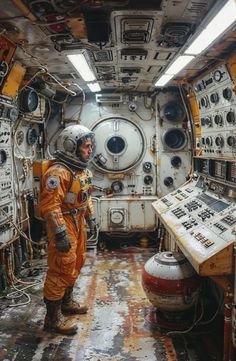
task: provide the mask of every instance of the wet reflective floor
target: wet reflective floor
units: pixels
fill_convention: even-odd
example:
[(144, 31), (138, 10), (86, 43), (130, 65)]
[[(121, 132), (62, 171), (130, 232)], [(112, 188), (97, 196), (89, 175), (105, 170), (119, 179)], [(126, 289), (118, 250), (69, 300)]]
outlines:
[[(200, 331), (194, 330), (189, 334), (179, 333), (170, 335), (151, 321), (154, 309), (147, 299), (142, 288), (141, 281), (142, 268), (145, 263), (154, 253), (149, 250), (135, 249), (130, 248), (126, 250), (114, 250), (99, 252), (89, 251), (85, 265), (75, 287), (75, 294), (80, 303), (85, 303), (89, 308), (88, 314), (76, 316), (78, 327), (78, 333), (73, 336), (64, 336), (43, 331), (43, 322), (45, 314), (45, 308), (42, 299), (43, 280), (46, 268), (46, 259), (34, 261), (32, 266), (24, 270), (24, 282), (35, 281), (40, 282), (33, 287), (24, 289), (25, 294), (20, 299), (16, 298), (17, 294), (10, 295), (7, 299), (1, 299), (0, 306), (0, 360), (9, 361), (81, 361), (85, 360), (100, 361), (118, 361), (122, 360), (133, 361), (145, 360), (150, 361), (222, 361), (221, 343), (213, 341), (214, 327), (209, 327)], [(14, 307), (15, 303), (28, 303)], [(28, 286), (22, 284), (18, 287)]]

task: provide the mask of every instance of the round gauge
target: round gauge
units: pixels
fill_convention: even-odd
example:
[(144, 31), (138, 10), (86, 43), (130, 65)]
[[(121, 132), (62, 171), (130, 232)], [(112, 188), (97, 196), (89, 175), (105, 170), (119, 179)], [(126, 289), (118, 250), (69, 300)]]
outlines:
[(231, 89), (227, 87), (227, 89), (226, 87), (223, 91), (223, 96), (226, 100), (230, 100), (232, 97), (232, 90)]
[(123, 211), (119, 210), (112, 210), (110, 214), (110, 219), (113, 224), (118, 225), (122, 223), (123, 223), (124, 219), (124, 215)]
[(6, 163), (7, 157), (7, 152), (6, 154), (5, 150), (0, 150), (0, 166), (2, 166)]
[(175, 156), (171, 158), (171, 165), (175, 168), (179, 168), (181, 165), (182, 161), (180, 157), (179, 156)]
[(166, 177), (164, 180), (164, 185), (168, 187), (172, 186), (174, 182), (173, 178), (169, 176), (170, 177)]
[(153, 182), (153, 177), (149, 175), (146, 175), (144, 178), (144, 184), (149, 185), (151, 185)]
[(16, 136), (16, 141), (18, 145), (21, 145), (23, 143), (24, 139), (24, 132), (20, 130), (21, 131), (17, 131)]
[(235, 115), (233, 111), (229, 111), (226, 116), (226, 119), (228, 123), (233, 124), (235, 123)]
[(18, 119), (19, 114), (19, 110), (16, 108), (11, 108), (7, 111), (7, 115), (10, 120), (14, 122), (15, 121)]
[(236, 143), (236, 139), (235, 136), (229, 136), (227, 139), (227, 144), (232, 147), (235, 147)]
[(219, 102), (219, 96), (217, 92), (214, 92), (216, 93), (213, 93), (210, 95), (210, 99), (213, 104), (215, 104)]
[(27, 141), (29, 145), (34, 145), (36, 143), (38, 136), (36, 129), (32, 128), (29, 128), (26, 136)]
[(146, 174), (147, 173), (151, 172), (152, 166), (151, 162), (144, 162), (143, 165), (143, 170)]
[(173, 102), (169, 102), (163, 106), (163, 107), (160, 111), (160, 117), (164, 119), (165, 120), (172, 122), (180, 122), (184, 120), (186, 115), (184, 110), (178, 102), (172, 101)]
[(212, 125), (212, 118), (209, 116), (205, 118), (205, 124), (209, 127), (213, 126)]
[(123, 189), (124, 187), (122, 182), (120, 181), (114, 181), (113, 183), (112, 181), (111, 188), (114, 194), (115, 193), (120, 193)]
[(223, 147), (224, 143), (224, 141), (223, 137), (219, 136), (217, 136), (215, 140), (215, 144), (219, 147)]
[(168, 149), (175, 150), (175, 151), (183, 149), (186, 146), (187, 142), (187, 138), (185, 133), (183, 129), (179, 128), (171, 128), (169, 129), (163, 133), (162, 139), (164, 146), (168, 148)]
[(38, 105), (39, 99), (37, 92), (34, 89), (29, 88), (22, 90), (19, 94), (18, 101), (19, 99), (19, 106), (21, 111), (27, 113), (35, 111)]
[(200, 101), (202, 107), (207, 107), (208, 105), (208, 99), (206, 95), (205, 97), (201, 98)]
[(213, 79), (217, 82), (219, 82), (221, 79), (223, 75), (221, 71), (220, 70), (216, 70), (213, 74)]
[(212, 137), (207, 137), (206, 140), (206, 145), (208, 146), (212, 146), (213, 142)]
[(222, 115), (218, 114), (216, 116), (215, 114), (214, 120), (215, 124), (221, 126), (223, 125), (223, 120)]

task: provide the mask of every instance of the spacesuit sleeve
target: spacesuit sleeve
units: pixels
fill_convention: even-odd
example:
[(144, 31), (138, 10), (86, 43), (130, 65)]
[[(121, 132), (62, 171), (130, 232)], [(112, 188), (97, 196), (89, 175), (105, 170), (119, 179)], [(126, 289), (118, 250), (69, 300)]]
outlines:
[(88, 177), (89, 177), (91, 181), (90, 186), (90, 194), (87, 201), (87, 208), (85, 213), (85, 217), (90, 217), (94, 215), (94, 209), (91, 196), (92, 190), (92, 180), (93, 176), (91, 171), (90, 170), (86, 171), (88, 172)]
[(40, 204), (40, 212), (47, 224), (47, 227), (50, 227), (52, 231), (57, 232), (61, 230), (65, 229), (65, 222), (62, 213), (61, 207), (70, 184), (71, 180), (71, 173), (67, 169), (51, 166), (47, 171), (43, 177), (42, 184), (42, 190)]
[(89, 196), (87, 206), (86, 212), (85, 213), (85, 217), (92, 217), (90, 216), (94, 215), (94, 209), (92, 201), (91, 196)]

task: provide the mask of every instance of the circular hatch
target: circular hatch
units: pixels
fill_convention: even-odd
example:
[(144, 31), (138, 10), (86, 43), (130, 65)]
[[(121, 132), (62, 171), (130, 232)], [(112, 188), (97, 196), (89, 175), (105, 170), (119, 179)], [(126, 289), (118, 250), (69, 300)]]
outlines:
[(96, 167), (105, 172), (116, 173), (129, 170), (138, 164), (144, 155), (145, 145), (145, 138), (141, 129), (133, 122), (125, 118), (118, 116), (108, 117), (98, 122), (91, 130), (95, 133), (96, 145), (96, 153), (93, 162)]

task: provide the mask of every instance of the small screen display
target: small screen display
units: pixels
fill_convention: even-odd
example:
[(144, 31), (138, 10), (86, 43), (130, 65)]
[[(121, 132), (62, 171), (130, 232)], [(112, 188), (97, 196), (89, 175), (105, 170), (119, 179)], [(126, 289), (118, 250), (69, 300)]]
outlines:
[(215, 177), (222, 179), (225, 179), (226, 175), (226, 162), (224, 161), (215, 161)]
[(236, 183), (236, 163), (230, 162), (229, 161), (229, 165), (228, 180), (231, 182)]
[(215, 211), (218, 212), (222, 211), (223, 210), (228, 207), (228, 204), (221, 201), (217, 201), (215, 202), (212, 204), (211, 204), (210, 208)]

